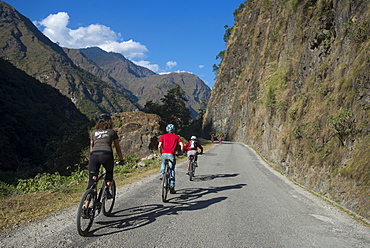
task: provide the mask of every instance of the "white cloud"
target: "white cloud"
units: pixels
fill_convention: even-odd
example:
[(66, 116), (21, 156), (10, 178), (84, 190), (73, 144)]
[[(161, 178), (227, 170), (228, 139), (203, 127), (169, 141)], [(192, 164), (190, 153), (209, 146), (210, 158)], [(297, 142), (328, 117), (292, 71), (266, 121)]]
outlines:
[(152, 64), (148, 61), (143, 61), (144, 60), (140, 61), (131, 61), (138, 65), (145, 67), (155, 72), (158, 72), (159, 70), (159, 66), (156, 64)]
[(204, 68), (204, 65), (200, 65), (197, 67), (201, 68)]
[(120, 53), (129, 59), (145, 57), (145, 53), (149, 51), (145, 46), (132, 40), (126, 41), (122, 41), (120, 33), (116, 33), (108, 27), (100, 24), (92, 24), (86, 27), (80, 27), (74, 30), (67, 27), (69, 22), (69, 15), (65, 12), (60, 12), (56, 14), (51, 14), (46, 18), (36, 24), (44, 27), (43, 33), (54, 42), (58, 43), (60, 46), (70, 48), (83, 48), (95, 46), (99, 47), (106, 51)]
[(143, 45), (142, 45), (138, 42), (132, 41), (134, 40), (128, 40), (130, 41), (118, 42), (117, 41), (109, 42), (97, 46), (104, 50), (110, 52), (115, 52), (120, 53), (124, 55), (129, 58), (136, 58), (145, 57), (145, 52), (148, 52), (147, 48)]
[(166, 66), (167, 70), (171, 70), (173, 67), (177, 66), (177, 62), (173, 61), (168, 61), (166, 64)]

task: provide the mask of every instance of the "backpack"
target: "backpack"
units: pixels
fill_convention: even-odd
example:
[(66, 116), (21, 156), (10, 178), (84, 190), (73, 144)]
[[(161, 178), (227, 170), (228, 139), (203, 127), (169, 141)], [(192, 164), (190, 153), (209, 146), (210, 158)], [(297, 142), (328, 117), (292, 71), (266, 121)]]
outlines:
[(190, 149), (196, 149), (197, 145), (196, 147), (196, 141), (195, 140), (191, 140), (190, 143)]

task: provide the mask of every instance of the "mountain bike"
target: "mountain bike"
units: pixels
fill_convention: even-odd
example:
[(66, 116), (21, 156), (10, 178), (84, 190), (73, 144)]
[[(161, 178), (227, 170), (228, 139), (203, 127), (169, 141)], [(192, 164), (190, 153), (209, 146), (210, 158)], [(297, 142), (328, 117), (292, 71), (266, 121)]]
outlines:
[(163, 175), (162, 176), (162, 201), (165, 202), (167, 201), (168, 191), (169, 193), (170, 187), (170, 166), (169, 168), (170, 159), (165, 159), (165, 171)]
[[(115, 202), (116, 192), (116, 187), (115, 182), (113, 179), (110, 186), (106, 191), (106, 181), (102, 179), (105, 177), (106, 171), (98, 176), (93, 176), (93, 185), (85, 191), (80, 201), (77, 212), (77, 228), (78, 232), (81, 236), (85, 236), (88, 234), (93, 222), (94, 218), (102, 211), (105, 216), (109, 216), (111, 213)], [(110, 195), (111, 196), (107, 197), (107, 192), (109, 191)]]
[(192, 181), (193, 181), (193, 177), (195, 176), (195, 170), (197, 166), (195, 159), (195, 155), (190, 155), (189, 158), (190, 162), (189, 171), (189, 180)]

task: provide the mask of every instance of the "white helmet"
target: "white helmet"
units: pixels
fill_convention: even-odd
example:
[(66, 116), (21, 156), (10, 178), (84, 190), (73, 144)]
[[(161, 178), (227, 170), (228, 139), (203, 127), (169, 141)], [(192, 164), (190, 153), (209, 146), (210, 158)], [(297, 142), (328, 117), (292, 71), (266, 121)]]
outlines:
[(191, 140), (196, 140), (196, 136), (191, 136)]

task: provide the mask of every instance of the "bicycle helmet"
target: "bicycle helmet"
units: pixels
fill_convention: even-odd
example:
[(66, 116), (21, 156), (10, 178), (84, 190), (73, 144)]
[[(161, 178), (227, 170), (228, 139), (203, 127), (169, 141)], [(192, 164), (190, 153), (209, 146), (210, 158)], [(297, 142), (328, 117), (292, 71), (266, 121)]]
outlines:
[(108, 114), (103, 114), (99, 115), (98, 119), (100, 120), (103, 119), (111, 119), (110, 115)]
[(172, 124), (168, 124), (166, 127), (166, 131), (169, 132), (173, 132), (175, 130), (175, 126)]
[(197, 139), (196, 136), (191, 136), (191, 140), (196, 140)]

